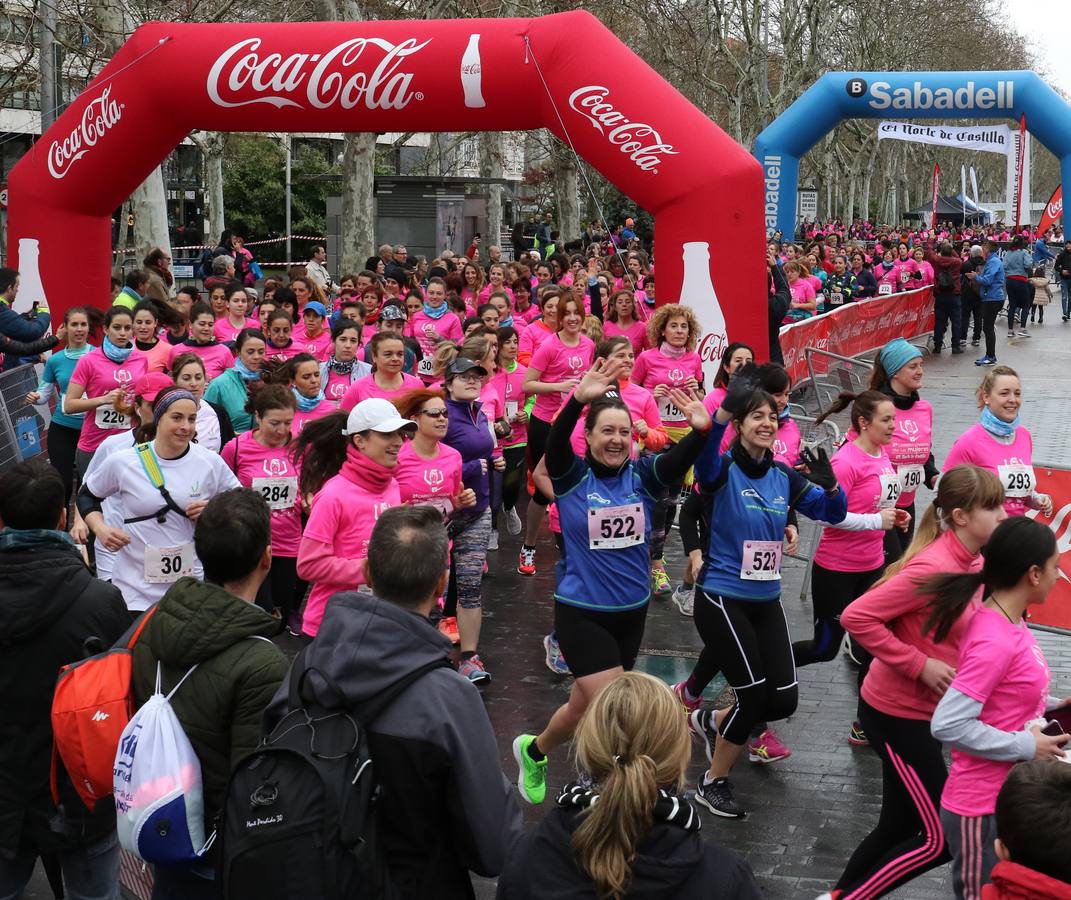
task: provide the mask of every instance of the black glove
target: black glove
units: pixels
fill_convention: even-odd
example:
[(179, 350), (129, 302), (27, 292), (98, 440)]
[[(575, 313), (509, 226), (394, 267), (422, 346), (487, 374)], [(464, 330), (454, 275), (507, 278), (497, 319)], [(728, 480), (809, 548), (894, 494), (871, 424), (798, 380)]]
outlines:
[(839, 485), (827, 453), (823, 448), (819, 447), (815, 453), (808, 448), (803, 448), (800, 455), (808, 470), (807, 477), (810, 481), (827, 491), (833, 491), (838, 489)]
[(721, 404), (721, 408), (734, 417), (743, 410), (747, 403), (760, 385), (760, 378), (758, 368), (752, 363), (748, 363), (736, 372), (730, 379), (726, 395)]
[(927, 488), (932, 490), (941, 472), (936, 467), (932, 452), (924, 466), (924, 483)]

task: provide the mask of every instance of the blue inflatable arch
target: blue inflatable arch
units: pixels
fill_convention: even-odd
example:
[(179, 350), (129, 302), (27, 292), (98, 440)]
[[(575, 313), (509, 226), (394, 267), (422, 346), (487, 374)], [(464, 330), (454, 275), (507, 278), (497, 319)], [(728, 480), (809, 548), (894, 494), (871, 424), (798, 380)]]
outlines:
[[(1033, 71), (1000, 72), (830, 72), (823, 76), (756, 138), (755, 155), (764, 168), (764, 217), (767, 231), (778, 231), (788, 238), (795, 234), (799, 160), (842, 120), (850, 118), (925, 119), (976, 118), (1017, 120), (1025, 113), (1027, 129), (1060, 160), (1062, 183), (1071, 186), (1071, 107)], [(1065, 211), (1065, 232), (1069, 230)]]

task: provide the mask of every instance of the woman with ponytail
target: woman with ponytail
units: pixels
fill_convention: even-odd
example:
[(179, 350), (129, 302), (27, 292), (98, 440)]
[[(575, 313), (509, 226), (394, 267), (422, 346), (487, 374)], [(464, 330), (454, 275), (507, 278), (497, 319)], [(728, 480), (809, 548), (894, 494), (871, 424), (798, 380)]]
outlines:
[(304, 499), (312, 497), (311, 508), (297, 554), (297, 576), (312, 585), (302, 620), (302, 638), (309, 642), (318, 632), (329, 598), (338, 591), (353, 590), (365, 582), (364, 563), (372, 530), (381, 511), (401, 503), (399, 488), (393, 476), (405, 435), (416, 431), (416, 423), (401, 417), (393, 404), (383, 398), (370, 398), (357, 403), (349, 413), (337, 412), (309, 422), (295, 440), (291, 458), (300, 463), (299, 488)]
[(937, 631), (945, 630), (984, 585), (987, 595), (979, 610), (971, 617), (962, 640), (953, 681), (935, 709), (931, 725), (932, 736), (952, 749), (952, 766), (941, 796), (941, 822), (953, 860), (952, 875), (955, 896), (961, 900), (978, 900), (997, 860), (994, 851), (996, 798), (1008, 772), (1017, 761), (1066, 758), (1067, 734), (1053, 736), (1042, 732), (1046, 712), (1070, 701), (1049, 695), (1050, 675), (1048, 664), (1026, 622), (1029, 607), (1042, 604), (1057, 580), (1059, 554), (1054, 533), (1046, 526), (1021, 516), (1000, 523), (982, 550), (983, 569), (969, 574), (955, 573), (934, 577), (927, 585), (937, 599), (931, 617)]
[[(845, 608), (840, 623), (874, 657), (860, 689), (859, 721), (884, 768), (882, 807), (877, 825), (855, 850), (832, 895), (843, 900), (879, 897), (949, 859), (937, 811), (947, 772), (939, 743), (930, 734), (930, 720), (938, 702), (955, 676), (960, 643), (980, 602), (979, 581), (973, 579), (982, 568), (980, 552), (1004, 516), (1002, 487), (993, 474), (976, 466), (959, 466), (945, 471), (940, 480), (935, 501), (928, 507), (902, 560), (889, 568), (881, 582)], [(940, 572), (972, 577), (973, 588), (949, 605), (946, 592), (936, 590), (930, 580)]]
[(646, 674), (626, 671), (597, 695), (578, 726), (574, 754), (582, 781), (566, 785), (559, 794), (556, 808), (519, 842), (498, 881), (497, 900), (540, 900), (555, 897), (595, 897), (606, 900), (636, 897), (681, 900), (754, 900), (762, 896), (748, 864), (739, 854), (703, 840), (699, 835), (701, 820), (692, 804), (678, 793), (691, 752), (688, 731), (671, 692), (658, 680)]

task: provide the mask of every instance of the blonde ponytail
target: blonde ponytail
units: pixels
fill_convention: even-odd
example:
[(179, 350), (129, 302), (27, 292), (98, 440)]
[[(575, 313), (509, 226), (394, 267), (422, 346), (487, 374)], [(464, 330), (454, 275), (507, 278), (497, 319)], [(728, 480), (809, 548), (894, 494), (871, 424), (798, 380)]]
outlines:
[(591, 877), (599, 900), (620, 900), (628, 894), (637, 845), (651, 827), (659, 788), (670, 788), (682, 781), (691, 751), (687, 729), (675, 698), (663, 682), (641, 673), (626, 672), (602, 690), (588, 708), (578, 728), (575, 740), (577, 766), (597, 780), (599, 799), (585, 813), (571, 840), (577, 865)]

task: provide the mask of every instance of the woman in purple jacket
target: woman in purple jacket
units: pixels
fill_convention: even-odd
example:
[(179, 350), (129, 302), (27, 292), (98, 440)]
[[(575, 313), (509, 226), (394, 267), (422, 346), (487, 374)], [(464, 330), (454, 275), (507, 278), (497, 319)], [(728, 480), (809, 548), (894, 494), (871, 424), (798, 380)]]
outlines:
[(462, 457), (462, 478), (464, 487), (475, 491), (476, 505), (455, 512), (449, 523), (448, 529), (452, 544), (451, 574), (445, 614), (452, 615), (450, 608), (455, 602), (461, 654), (459, 672), (475, 684), (488, 682), (491, 678), (477, 652), (482, 619), (482, 579), (491, 533), (490, 474), (493, 467), (504, 468), (504, 458), (493, 459), (494, 441), (490, 427), (479, 400), (485, 377), (491, 374), (476, 361), (459, 356), (445, 369), (444, 380), (449, 426), (443, 442), (458, 451)]

